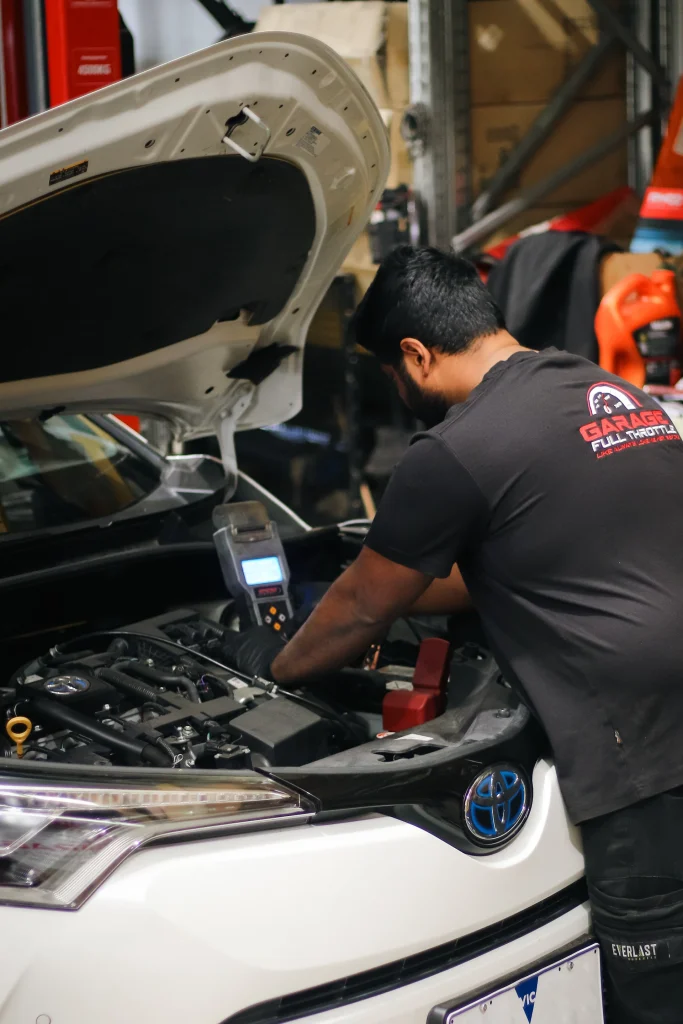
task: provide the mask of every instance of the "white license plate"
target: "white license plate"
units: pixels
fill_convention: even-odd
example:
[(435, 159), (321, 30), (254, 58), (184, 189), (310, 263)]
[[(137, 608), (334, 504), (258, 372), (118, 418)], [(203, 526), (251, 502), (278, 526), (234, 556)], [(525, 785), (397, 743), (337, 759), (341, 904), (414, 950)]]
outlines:
[(442, 1018), (444, 1024), (531, 1024), (604, 1024), (600, 959), (597, 945), (591, 945), (534, 973), (523, 977), (500, 989), (464, 1006), (447, 1009)]

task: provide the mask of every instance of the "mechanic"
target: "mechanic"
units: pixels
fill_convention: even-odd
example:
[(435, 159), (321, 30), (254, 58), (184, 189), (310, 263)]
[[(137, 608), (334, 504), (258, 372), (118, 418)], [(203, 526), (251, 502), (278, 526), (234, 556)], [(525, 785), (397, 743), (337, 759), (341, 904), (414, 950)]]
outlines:
[(358, 559), (341, 575), (286, 647), (266, 627), (245, 632), (230, 642), (229, 653), (240, 670), (288, 684), (335, 670), (354, 661), (406, 613), (449, 613), (475, 606), (504, 675), (523, 692), (543, 724), (553, 747), (561, 789), (572, 821), (581, 826), (595, 930), (604, 952), (612, 1024), (682, 1024), (683, 1012), (683, 441), (655, 399), (581, 358), (551, 348), (539, 351), (522, 348), (506, 330), (502, 315), (468, 261), (433, 249), (405, 246), (394, 251), (383, 264), (354, 317), (356, 340), (377, 357), (411, 411), (430, 429), (416, 435), (392, 477)]

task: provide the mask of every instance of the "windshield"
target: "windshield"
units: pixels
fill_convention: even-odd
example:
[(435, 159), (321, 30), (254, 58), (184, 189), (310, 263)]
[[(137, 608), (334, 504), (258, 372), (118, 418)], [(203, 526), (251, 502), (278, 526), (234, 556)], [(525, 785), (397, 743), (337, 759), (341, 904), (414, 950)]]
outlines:
[(154, 467), (83, 415), (63, 416), (55, 415), (43, 422), (37, 419), (0, 421), (0, 535), (67, 525), (108, 516), (127, 508), (151, 492), (158, 483), (158, 474)]

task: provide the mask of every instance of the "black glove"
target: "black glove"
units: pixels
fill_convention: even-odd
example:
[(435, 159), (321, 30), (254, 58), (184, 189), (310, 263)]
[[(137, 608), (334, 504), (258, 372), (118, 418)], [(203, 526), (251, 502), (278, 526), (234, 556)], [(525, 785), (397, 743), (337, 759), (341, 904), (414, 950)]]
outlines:
[(292, 616), (285, 625), (283, 631), (288, 642), (293, 637), (309, 618), (315, 606), (305, 606), (294, 612)]
[(272, 679), (271, 664), (285, 645), (285, 639), (276, 633), (269, 626), (259, 626), (227, 636), (222, 648), (222, 653), (226, 663), (251, 678), (258, 676), (267, 679)]

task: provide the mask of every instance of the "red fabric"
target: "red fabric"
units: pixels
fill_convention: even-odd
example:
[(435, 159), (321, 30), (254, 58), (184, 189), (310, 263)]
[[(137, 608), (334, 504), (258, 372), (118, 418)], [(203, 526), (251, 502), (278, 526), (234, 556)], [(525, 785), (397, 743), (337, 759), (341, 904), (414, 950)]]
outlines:
[(635, 193), (629, 186), (623, 186), (585, 206), (525, 229), (521, 232), (485, 250), (486, 255), (497, 260), (502, 259), (512, 244), (525, 235), (545, 231), (582, 231), (594, 234), (602, 234), (607, 220), (615, 215), (622, 206), (633, 201)]
[(23, 21), (23, 7), (22, 0), (1, 0), (0, 6), (2, 17), (2, 40), (7, 116), (7, 126), (28, 116), (28, 103)]

